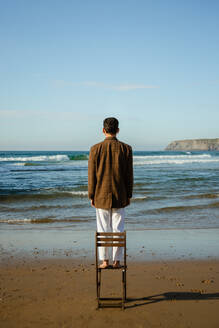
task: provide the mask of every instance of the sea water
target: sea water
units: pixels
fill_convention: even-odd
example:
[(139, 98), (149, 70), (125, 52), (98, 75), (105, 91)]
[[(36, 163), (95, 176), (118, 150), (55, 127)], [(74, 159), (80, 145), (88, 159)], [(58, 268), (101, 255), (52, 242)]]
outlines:
[[(91, 207), (88, 199), (87, 186), (88, 151), (28, 151), (24, 152), (14, 151), (12, 152), (0, 152), (0, 229), (8, 228), (15, 229), (35, 229), (49, 229), (71, 227), (75, 230), (95, 230), (96, 226), (95, 217), (95, 210)], [(130, 206), (126, 208), (126, 230), (159, 229), (198, 229), (219, 228), (219, 152), (199, 152), (135, 151), (134, 156), (134, 185), (133, 196)]]

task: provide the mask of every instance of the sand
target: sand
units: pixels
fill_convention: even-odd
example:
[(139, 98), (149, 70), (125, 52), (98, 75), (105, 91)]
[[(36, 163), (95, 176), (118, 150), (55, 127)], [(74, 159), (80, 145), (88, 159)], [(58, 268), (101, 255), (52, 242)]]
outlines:
[[(9, 257), (0, 263), (0, 328), (50, 327), (133, 327), (152, 327), (219, 328), (219, 260), (195, 261), (141, 262), (136, 263), (132, 262), (128, 263), (127, 280), (127, 294), (128, 300), (124, 311), (117, 308), (109, 308), (96, 310), (95, 267), (93, 262), (84, 259), (82, 263), (76, 259), (68, 258), (64, 259), (42, 258), (19, 258)], [(109, 271), (103, 273), (103, 280), (102, 296), (120, 296), (121, 287), (121, 272)]]

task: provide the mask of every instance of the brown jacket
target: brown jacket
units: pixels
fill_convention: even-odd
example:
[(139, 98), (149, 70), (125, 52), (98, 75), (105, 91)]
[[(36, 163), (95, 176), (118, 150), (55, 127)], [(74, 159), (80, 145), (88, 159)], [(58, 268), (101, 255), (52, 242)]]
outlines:
[(103, 141), (91, 147), (89, 156), (88, 167), (88, 197), (94, 200), (94, 204), (96, 208), (101, 208), (105, 209), (114, 208), (120, 208), (129, 205), (129, 200), (132, 196), (133, 180), (133, 165), (132, 150), (131, 146), (119, 141), (116, 137), (108, 137)]

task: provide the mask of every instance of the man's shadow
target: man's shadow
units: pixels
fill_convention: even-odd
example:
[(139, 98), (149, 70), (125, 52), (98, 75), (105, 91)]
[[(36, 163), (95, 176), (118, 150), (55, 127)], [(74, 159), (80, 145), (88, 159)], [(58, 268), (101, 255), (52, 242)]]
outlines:
[(131, 308), (150, 304), (159, 302), (166, 301), (191, 300), (219, 300), (219, 293), (203, 293), (203, 294), (199, 292), (166, 292), (166, 293), (149, 296), (144, 297), (140, 298), (127, 298), (126, 303), (126, 308)]

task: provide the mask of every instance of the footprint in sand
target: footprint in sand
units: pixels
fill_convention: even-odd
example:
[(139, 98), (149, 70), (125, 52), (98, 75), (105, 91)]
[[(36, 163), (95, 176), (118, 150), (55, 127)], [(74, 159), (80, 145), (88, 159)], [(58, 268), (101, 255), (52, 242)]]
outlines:
[(178, 287), (183, 287), (185, 285), (183, 283), (177, 282), (176, 285)]
[(203, 294), (207, 291), (206, 290), (200, 289), (190, 289), (190, 292), (194, 293), (198, 293)]
[(209, 280), (205, 279), (207, 280), (202, 280), (201, 283), (207, 284), (214, 283), (214, 280)]

